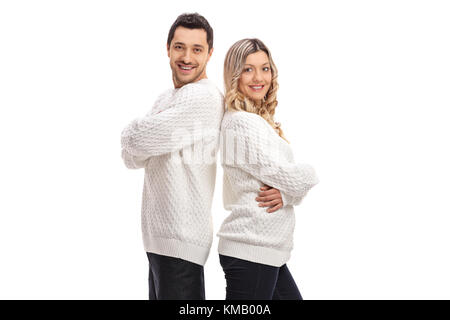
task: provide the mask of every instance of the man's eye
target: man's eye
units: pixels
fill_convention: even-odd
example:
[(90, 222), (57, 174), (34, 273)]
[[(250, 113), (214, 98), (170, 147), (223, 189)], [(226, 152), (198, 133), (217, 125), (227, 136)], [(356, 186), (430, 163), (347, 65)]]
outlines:
[(193, 50), (197, 53), (200, 53), (202, 50), (198, 48), (197, 48)]
[(181, 46), (177, 45), (173, 47), (176, 49), (181, 49)]

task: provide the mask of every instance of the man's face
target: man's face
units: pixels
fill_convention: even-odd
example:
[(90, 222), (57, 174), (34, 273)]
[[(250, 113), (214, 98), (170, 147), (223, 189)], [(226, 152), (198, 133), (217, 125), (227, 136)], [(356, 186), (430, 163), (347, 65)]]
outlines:
[(207, 34), (205, 30), (201, 29), (190, 29), (182, 27), (178, 27), (175, 31), (174, 36), (169, 46), (167, 46), (168, 56), (170, 59), (170, 66), (172, 70), (172, 75), (175, 88), (179, 88), (186, 84), (206, 78), (206, 66), (211, 56), (213, 49), (208, 52)]

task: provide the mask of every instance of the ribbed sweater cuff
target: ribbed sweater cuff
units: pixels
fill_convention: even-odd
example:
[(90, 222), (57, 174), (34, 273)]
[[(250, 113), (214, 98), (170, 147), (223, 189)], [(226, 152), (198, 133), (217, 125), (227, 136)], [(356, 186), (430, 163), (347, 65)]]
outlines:
[(210, 248), (201, 247), (196, 245), (181, 241), (177, 239), (173, 239), (153, 237), (147, 235), (143, 235), (144, 247), (146, 252), (150, 252), (162, 255), (179, 258), (188, 261), (204, 266), (207, 260), (209, 254)]
[(233, 257), (257, 263), (280, 267), (288, 261), (290, 257), (290, 251), (281, 251), (276, 249), (252, 245), (240, 242), (238, 242), (226, 239), (220, 238), (219, 242), (218, 249), (219, 254)]

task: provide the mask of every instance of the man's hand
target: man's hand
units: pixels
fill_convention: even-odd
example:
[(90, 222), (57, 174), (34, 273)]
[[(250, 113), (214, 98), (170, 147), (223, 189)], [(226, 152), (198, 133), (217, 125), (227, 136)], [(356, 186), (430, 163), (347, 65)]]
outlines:
[(283, 203), (281, 194), (279, 190), (266, 185), (260, 188), (261, 192), (258, 193), (258, 197), (254, 199), (259, 202), (259, 206), (262, 207), (271, 207), (266, 212), (270, 213), (274, 212), (283, 207)]

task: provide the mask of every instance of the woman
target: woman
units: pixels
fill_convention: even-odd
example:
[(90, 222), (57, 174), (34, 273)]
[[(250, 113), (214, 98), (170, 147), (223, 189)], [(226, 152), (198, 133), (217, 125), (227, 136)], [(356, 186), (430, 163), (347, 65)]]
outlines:
[(298, 205), (307, 193), (318, 181), (313, 168), (307, 164), (300, 165), (294, 163), (291, 149), (278, 123), (274, 122), (274, 115), (277, 104), (276, 95), (278, 87), (277, 78), (277, 70), (267, 47), (259, 39), (243, 39), (234, 44), (227, 53), (224, 65), (225, 95), (226, 110), (221, 127), (221, 152), (224, 175), (223, 195), (225, 209), (232, 211), (224, 221), (217, 235), (220, 239), (218, 249), (227, 284), (226, 300), (265, 299), (288, 299), (301, 300), (302, 297), (286, 265), (293, 247), (292, 243), (295, 220), (293, 205)]

